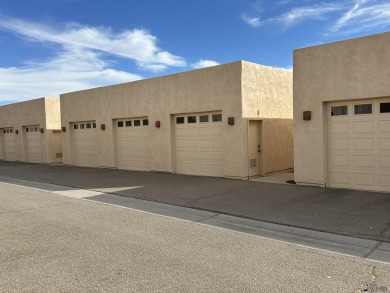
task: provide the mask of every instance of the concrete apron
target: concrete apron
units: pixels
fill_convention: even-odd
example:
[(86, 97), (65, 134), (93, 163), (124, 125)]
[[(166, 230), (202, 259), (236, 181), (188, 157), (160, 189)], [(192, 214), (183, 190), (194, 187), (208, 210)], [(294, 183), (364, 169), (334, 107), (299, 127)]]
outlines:
[[(52, 184), (42, 183), (10, 178), (0, 177), (0, 183), (35, 189), (57, 195), (66, 196), (70, 197), (102, 204), (107, 204), (121, 208), (125, 208), (153, 214), (220, 228), (227, 229), (239, 232), (275, 240), (346, 255), (358, 257), (379, 262), (390, 263), (390, 243), (362, 239), (305, 229), (269, 223), (232, 216), (214, 212), (203, 211), (194, 209), (153, 202), (129, 197), (125, 197), (106, 193), (113, 192), (112, 187), (108, 190), (104, 189), (89, 190), (83, 189), (79, 189)], [(131, 187), (121, 187), (121, 189), (128, 189)], [(130, 188), (138, 188), (134, 186)]]

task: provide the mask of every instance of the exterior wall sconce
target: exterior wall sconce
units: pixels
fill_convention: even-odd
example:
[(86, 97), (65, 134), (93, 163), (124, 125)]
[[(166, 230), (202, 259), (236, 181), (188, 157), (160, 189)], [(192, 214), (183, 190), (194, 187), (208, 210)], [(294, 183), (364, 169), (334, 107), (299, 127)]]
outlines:
[(307, 121), (311, 120), (311, 111), (303, 111), (303, 120)]
[(19, 131), (17, 130), (15, 130), (15, 134), (18, 135)]
[(101, 130), (103, 130), (104, 132), (105, 128), (105, 124), (101, 124)]
[(228, 117), (228, 125), (234, 125), (234, 117)]
[(62, 132), (66, 132), (66, 127), (64, 126), (61, 127)]
[(44, 133), (44, 128), (40, 128), (40, 133), (44, 134), (42, 133)]
[(161, 124), (160, 121), (155, 121), (155, 126), (156, 128), (160, 128)]

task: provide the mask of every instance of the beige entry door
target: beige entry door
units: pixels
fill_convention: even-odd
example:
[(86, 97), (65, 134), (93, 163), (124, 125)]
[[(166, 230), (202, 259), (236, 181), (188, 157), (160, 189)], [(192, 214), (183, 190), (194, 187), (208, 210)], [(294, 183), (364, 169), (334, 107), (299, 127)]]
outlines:
[(262, 121), (253, 120), (249, 120), (249, 131), (248, 136), (249, 142), (249, 176), (260, 176), (261, 174), (261, 146), (262, 148), (261, 141), (262, 134), (261, 131)]

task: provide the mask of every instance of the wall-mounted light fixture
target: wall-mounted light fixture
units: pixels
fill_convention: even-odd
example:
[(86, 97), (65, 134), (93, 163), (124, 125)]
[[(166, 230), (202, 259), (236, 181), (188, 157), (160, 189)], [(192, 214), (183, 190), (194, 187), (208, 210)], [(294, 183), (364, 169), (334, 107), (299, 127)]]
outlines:
[(104, 132), (105, 128), (105, 124), (101, 124), (101, 130), (103, 130)]
[(307, 120), (305, 121), (311, 120), (311, 111), (303, 111), (303, 120)]
[(160, 128), (161, 124), (160, 121), (155, 121), (155, 126), (156, 128)]
[(17, 134), (18, 136), (19, 131), (17, 130), (15, 130), (15, 134)]
[(234, 125), (234, 117), (228, 117), (228, 125)]
[(61, 127), (62, 132), (66, 132), (66, 127), (64, 126)]
[(44, 133), (44, 128), (40, 128), (40, 133), (44, 134), (42, 133)]

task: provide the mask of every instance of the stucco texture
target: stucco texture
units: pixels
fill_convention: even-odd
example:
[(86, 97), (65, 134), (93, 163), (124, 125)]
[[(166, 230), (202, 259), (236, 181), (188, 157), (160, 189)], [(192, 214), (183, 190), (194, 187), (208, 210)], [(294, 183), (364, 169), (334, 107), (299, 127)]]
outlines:
[[(41, 134), (41, 145), (42, 151), (41, 158), (41, 162), (45, 163), (49, 163), (53, 162), (51, 150), (52, 138), (52, 130), (60, 130), (60, 103), (58, 98), (42, 98), (3, 106), (0, 107), (0, 129), (7, 128), (13, 128), (15, 137), (15, 160), (22, 161), (26, 161), (25, 139), (25, 135), (23, 131), (23, 127), (28, 126), (37, 126), (44, 129), (44, 133)], [(0, 137), (1, 141), (0, 146), (0, 159), (4, 159), (3, 141), (2, 132), (1, 132)], [(14, 130), (19, 130), (17, 135)]]
[[(248, 96), (246, 100), (263, 99), (261, 103), (262, 107), (272, 107), (273, 109), (262, 110), (262, 116), (277, 118), (291, 118), (293, 114), (284, 114), (280, 117), (282, 104), (278, 102), (267, 103), (267, 99), (274, 99), (276, 90), (264, 89), (264, 87), (277, 87), (279, 82), (288, 83), (291, 90), (291, 76), (283, 72), (242, 61), (176, 74), (111, 86), (64, 94), (61, 95), (62, 126), (70, 129), (73, 122), (96, 121), (98, 152), (97, 165), (107, 167), (117, 167), (116, 158), (114, 120), (124, 118), (148, 117), (151, 126), (150, 133), (150, 170), (169, 172), (175, 172), (174, 157), (174, 115), (179, 114), (222, 111), (223, 117), (223, 176), (227, 177), (248, 178), (248, 154), (247, 119), (243, 112), (243, 104), (247, 112), (251, 112), (251, 106), (247, 102), (243, 103), (243, 97)], [(63, 152), (65, 164), (73, 164), (72, 153), (71, 131), (65, 131), (63, 135)], [(243, 77), (247, 74), (245, 67), (251, 68), (251, 71), (267, 71), (250, 81)], [(292, 109), (292, 93), (286, 90), (286, 95), (291, 94), (287, 100), (288, 108)], [(227, 124), (227, 117), (235, 117), (235, 122), (233, 126)], [(261, 83), (261, 79), (267, 77), (267, 72), (278, 77), (274, 79), (269, 78)], [(253, 88), (263, 87), (262, 91), (252, 95)], [(251, 87), (242, 85), (252, 81), (259, 84)], [(160, 121), (161, 128), (154, 127), (155, 121)], [(105, 124), (105, 130), (100, 130), (101, 124)]]

